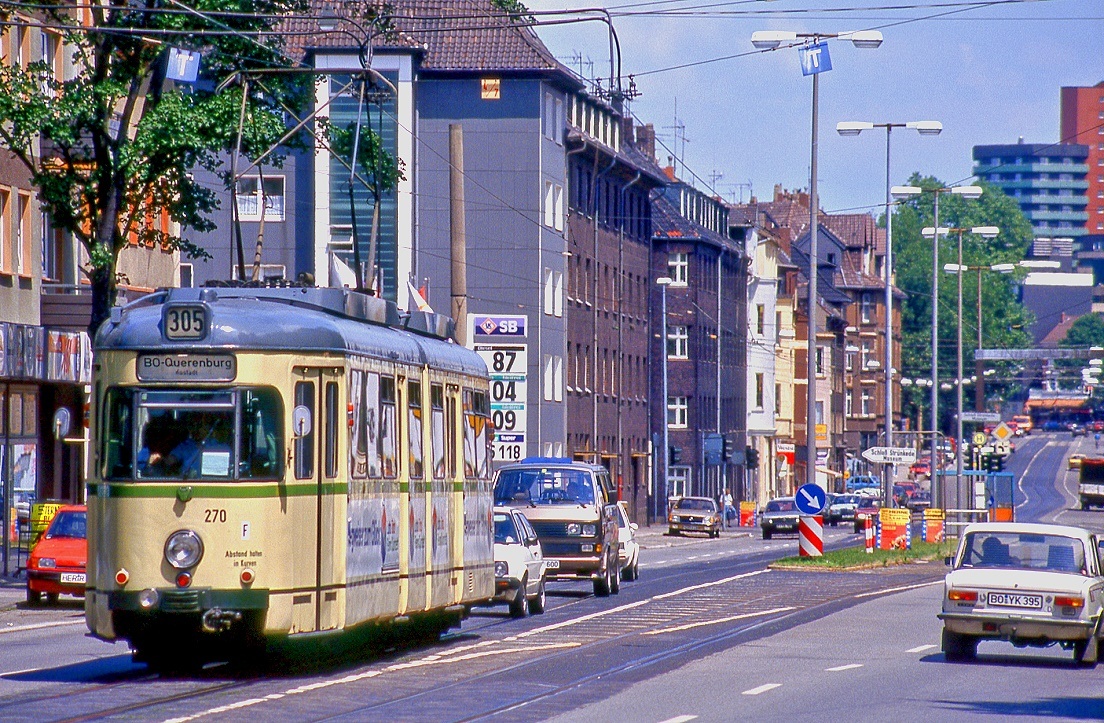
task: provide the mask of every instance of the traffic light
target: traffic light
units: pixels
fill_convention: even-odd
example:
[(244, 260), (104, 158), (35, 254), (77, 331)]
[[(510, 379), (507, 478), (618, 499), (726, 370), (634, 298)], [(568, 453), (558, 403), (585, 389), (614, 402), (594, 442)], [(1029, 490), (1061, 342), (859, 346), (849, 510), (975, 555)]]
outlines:
[(987, 454), (984, 459), (984, 467), (987, 472), (998, 472), (1003, 471), (1004, 465), (1004, 458), (1002, 455), (994, 454)]
[(757, 448), (750, 446), (746, 446), (745, 452), (746, 466), (750, 468), (757, 467), (759, 463), (759, 452)]
[(669, 465), (677, 465), (681, 463), (681, 453), (682, 451), (680, 447), (675, 446), (671, 445), (669, 449)]
[(731, 461), (735, 451), (735, 440), (728, 436), (724, 436), (723, 459), (726, 461)]

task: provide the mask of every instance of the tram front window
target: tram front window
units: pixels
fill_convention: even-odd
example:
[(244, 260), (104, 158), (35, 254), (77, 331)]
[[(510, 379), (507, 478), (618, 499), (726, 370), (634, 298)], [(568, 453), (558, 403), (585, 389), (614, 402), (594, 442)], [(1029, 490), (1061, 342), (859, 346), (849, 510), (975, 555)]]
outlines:
[(107, 392), (104, 449), (105, 477), (117, 479), (221, 479), (278, 478), (281, 473), (282, 425), (280, 396), (274, 389), (252, 388), (221, 391), (197, 391), (139, 390), (115, 388)]

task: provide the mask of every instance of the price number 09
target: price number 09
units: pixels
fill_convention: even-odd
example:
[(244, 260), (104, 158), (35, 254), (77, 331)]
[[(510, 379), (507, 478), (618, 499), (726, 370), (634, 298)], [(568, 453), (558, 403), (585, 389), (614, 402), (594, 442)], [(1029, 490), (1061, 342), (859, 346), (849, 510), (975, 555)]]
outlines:
[(492, 420), (495, 430), (500, 431), (511, 431), (515, 429), (517, 422), (517, 417), (516, 412), (511, 410), (507, 411), (499, 410), (495, 410), (492, 414)]

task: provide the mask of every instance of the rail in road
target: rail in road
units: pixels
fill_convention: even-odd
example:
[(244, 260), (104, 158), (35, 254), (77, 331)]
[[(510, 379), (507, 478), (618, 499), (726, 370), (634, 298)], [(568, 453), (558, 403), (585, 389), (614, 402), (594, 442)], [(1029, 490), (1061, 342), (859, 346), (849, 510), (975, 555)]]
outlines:
[[(942, 574), (942, 566), (910, 566), (878, 575), (863, 573), (832, 574), (764, 570), (765, 559), (779, 556), (777, 551), (763, 553), (755, 540), (737, 541), (752, 553), (703, 559), (714, 542), (686, 551), (698, 560), (649, 571), (641, 581), (623, 583), (621, 595), (596, 600), (579, 584), (552, 586), (549, 612), (518, 621), (492, 609), (478, 612), (462, 629), (436, 644), (394, 650), (372, 659), (351, 659), (296, 671), (253, 671), (222, 666), (180, 678), (153, 676), (120, 655), (96, 662), (102, 673), (90, 676), (91, 663), (44, 669), (4, 678), (38, 682), (38, 688), (29, 694), (0, 697), (0, 718), (43, 718), (71, 721), (114, 718), (176, 720), (251, 720), (260, 715), (285, 719), (372, 718), (460, 720), (494, 717), (539, 719), (609, 695), (611, 675), (628, 680), (650, 676), (708, 652), (760, 637), (867, 599), (855, 596), (929, 582)], [(836, 544), (854, 539), (850, 536), (838, 536)]]

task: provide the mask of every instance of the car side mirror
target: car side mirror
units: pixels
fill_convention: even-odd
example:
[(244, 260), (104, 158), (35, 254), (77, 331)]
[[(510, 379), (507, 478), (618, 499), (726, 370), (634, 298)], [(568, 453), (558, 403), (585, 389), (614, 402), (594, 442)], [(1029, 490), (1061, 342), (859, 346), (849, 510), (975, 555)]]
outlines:
[(631, 522), (630, 524), (629, 522), (629, 527), (632, 531), (636, 532), (639, 528), (639, 525), (635, 522)]
[(952, 566), (954, 562), (954, 557), (952, 556), (945, 556), (944, 559), (944, 564), (947, 566)]

